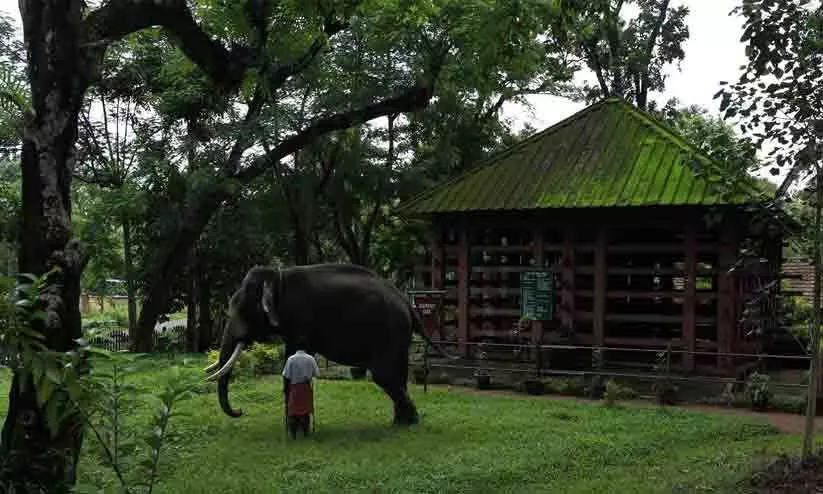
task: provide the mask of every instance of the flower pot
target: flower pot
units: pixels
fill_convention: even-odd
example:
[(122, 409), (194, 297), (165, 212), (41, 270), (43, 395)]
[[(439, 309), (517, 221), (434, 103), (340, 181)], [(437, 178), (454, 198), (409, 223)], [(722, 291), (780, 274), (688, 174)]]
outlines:
[(534, 380), (529, 380), (524, 382), (524, 388), (527, 393), (531, 395), (542, 395), (545, 391), (545, 387), (542, 381)]
[(476, 375), (475, 377), (477, 389), (489, 389), (491, 385), (490, 375)]

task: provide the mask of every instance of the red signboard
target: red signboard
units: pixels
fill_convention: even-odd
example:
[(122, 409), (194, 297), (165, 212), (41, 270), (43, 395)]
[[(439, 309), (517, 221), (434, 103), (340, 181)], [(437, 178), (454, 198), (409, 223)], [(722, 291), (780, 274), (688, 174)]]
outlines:
[(422, 293), (412, 293), (412, 305), (418, 312), (421, 317), (426, 335), (430, 337), (435, 333), (439, 333), (442, 335), (440, 326), (442, 303), (442, 297), (440, 294)]

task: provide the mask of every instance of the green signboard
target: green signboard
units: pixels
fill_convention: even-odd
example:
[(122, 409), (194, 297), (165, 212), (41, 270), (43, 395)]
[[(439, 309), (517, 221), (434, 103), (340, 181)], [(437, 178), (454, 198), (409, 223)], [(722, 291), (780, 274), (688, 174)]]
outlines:
[(548, 321), (552, 319), (554, 314), (554, 273), (550, 270), (545, 270), (541, 271), (529, 271), (521, 273), (521, 318), (540, 321)]

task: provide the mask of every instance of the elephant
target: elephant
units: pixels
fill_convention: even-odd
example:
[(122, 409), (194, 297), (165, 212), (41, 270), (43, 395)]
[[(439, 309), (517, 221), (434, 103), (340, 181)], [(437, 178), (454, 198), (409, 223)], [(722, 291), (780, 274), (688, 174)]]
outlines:
[(407, 391), (409, 352), (413, 332), (417, 332), (439, 353), (449, 358), (459, 358), (450, 355), (433, 343), (424, 333), (421, 319), (407, 298), (391, 283), (365, 267), (349, 264), (312, 264), (279, 269), (258, 265), (249, 270), (239, 287), (231, 297), (218, 360), (204, 370), (208, 373), (220, 368), (209, 376), (209, 380), (218, 380), (218, 399), (223, 412), (234, 418), (242, 416), (242, 409), (235, 410), (229, 405), (228, 386), (232, 368), (243, 349), (253, 342), (271, 340), (278, 335), (285, 344), (286, 355), (294, 354), (298, 340), (308, 354), (320, 353), (330, 360), (344, 365), (370, 369), (374, 381), (394, 402), (394, 424), (409, 425), (419, 423), (418, 412)]

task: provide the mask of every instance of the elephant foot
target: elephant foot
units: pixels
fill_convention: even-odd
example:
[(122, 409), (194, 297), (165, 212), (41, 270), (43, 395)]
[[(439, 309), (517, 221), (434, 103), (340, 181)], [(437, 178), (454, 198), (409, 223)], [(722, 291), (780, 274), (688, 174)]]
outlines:
[(413, 404), (412, 406), (400, 408), (396, 409), (394, 419), (394, 425), (399, 425), (403, 426), (414, 425), (419, 423), (419, 417), (417, 412)]

